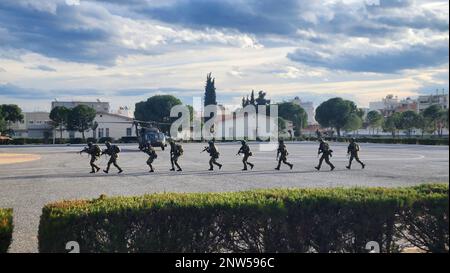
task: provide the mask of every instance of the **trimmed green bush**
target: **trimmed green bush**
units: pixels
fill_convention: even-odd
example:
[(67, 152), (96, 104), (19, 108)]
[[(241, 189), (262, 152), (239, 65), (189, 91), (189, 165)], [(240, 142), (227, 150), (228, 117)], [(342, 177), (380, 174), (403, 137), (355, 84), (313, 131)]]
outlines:
[(12, 240), (13, 222), (13, 210), (11, 209), (0, 209), (0, 253), (6, 253), (10, 245)]
[(227, 193), (192, 193), (188, 194), (170, 193), (146, 195), (141, 197), (127, 197), (101, 198), (88, 201), (66, 201), (50, 204), (43, 208), (39, 229), (39, 251), (44, 252), (65, 252), (65, 244), (69, 241), (78, 241), (81, 252), (191, 252), (195, 253), (230, 252), (366, 252), (366, 242), (378, 241), (382, 252), (400, 252), (404, 247), (415, 246), (429, 252), (448, 252), (448, 185), (433, 184), (407, 188), (297, 189), (277, 189)]

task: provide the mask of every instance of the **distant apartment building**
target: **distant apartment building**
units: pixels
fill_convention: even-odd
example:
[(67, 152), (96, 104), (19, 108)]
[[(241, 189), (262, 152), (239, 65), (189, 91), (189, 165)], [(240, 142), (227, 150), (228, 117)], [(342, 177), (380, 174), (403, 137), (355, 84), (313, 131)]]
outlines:
[(52, 138), (53, 134), (53, 127), (48, 112), (23, 112), (24, 118), (21, 122), (17, 122), (11, 125), (11, 129), (15, 132), (13, 137), (18, 138), (34, 138), (45, 139)]
[(430, 106), (434, 105), (438, 105), (442, 107), (442, 109), (449, 109), (449, 95), (447, 94), (435, 94), (433, 95), (423, 95), (419, 96), (417, 100), (418, 106), (418, 111), (421, 112)]
[(295, 97), (292, 101), (293, 103), (298, 105), (304, 109), (308, 116), (308, 125), (316, 125), (317, 123), (317, 121), (315, 119), (315, 109), (313, 103), (314, 102), (303, 102), (299, 97)]
[(71, 109), (79, 105), (84, 105), (92, 108), (96, 110), (96, 112), (109, 113), (110, 111), (110, 106), (109, 102), (103, 102), (99, 100), (98, 100), (94, 102), (72, 101), (58, 101), (56, 100), (51, 102), (51, 109), (52, 109), (56, 107), (65, 107), (69, 109)]
[(418, 110), (418, 105), (416, 101), (408, 97), (408, 98), (400, 100), (397, 96), (392, 95), (388, 95), (380, 101), (372, 102), (369, 103), (369, 111), (379, 111), (382, 115), (386, 117), (391, 115), (395, 112), (403, 112), (411, 110), (417, 112)]

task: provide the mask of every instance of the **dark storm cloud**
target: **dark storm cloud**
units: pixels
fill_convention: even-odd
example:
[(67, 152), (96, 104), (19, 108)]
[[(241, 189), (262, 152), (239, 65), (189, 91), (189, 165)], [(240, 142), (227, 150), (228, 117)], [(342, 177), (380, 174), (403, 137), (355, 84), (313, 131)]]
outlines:
[(428, 45), (415, 45), (400, 49), (392, 49), (390, 48), (370, 53), (357, 53), (353, 54), (349, 53), (337, 54), (320, 54), (315, 51), (310, 50), (300, 49), (288, 55), (291, 60), (307, 64), (313, 66), (317, 66), (335, 70), (343, 70), (357, 72), (395, 73), (401, 70), (422, 68), (442, 65), (448, 63), (449, 53), (449, 48), (447, 42), (440, 42), (440, 43)]
[[(292, 60), (310, 65), (351, 71), (391, 73), (403, 69), (427, 67), (441, 64), (443, 59), (448, 59), (448, 48), (429, 44), (397, 48), (387, 48), (385, 52), (371, 51), (359, 55), (339, 54), (325, 59), (316, 48), (339, 48), (341, 42), (354, 37), (363, 37), (375, 40), (380, 44), (389, 45), (410, 30), (424, 30), (428, 33), (440, 33), (448, 36), (448, 16), (444, 16), (435, 9), (425, 8), (419, 5), (420, 1), (408, 0), (381, 0), (376, 4), (368, 4), (342, 1), (278, 0), (173, 0), (165, 1), (137, 0), (127, 1), (111, 0), (81, 1), (81, 5), (68, 5), (62, 0), (48, 1), (6, 0), (0, 2), (0, 57), (13, 56), (15, 52), (33, 52), (49, 57), (71, 62), (96, 64), (103, 67), (114, 65), (118, 57), (133, 54), (162, 54), (174, 43), (187, 44), (182, 38), (164, 40), (164, 46), (156, 45), (152, 50), (127, 48), (121, 41), (126, 40), (131, 37), (121, 37), (118, 27), (117, 17), (132, 21), (163, 22), (178, 29), (195, 29), (199, 31), (214, 29), (226, 32), (251, 34), (265, 46), (284, 46), (272, 41), (285, 41), (283, 45), (298, 46), (309, 43), (309, 50), (300, 49), (288, 56)], [(201, 42), (207, 48), (215, 45)], [(277, 40), (270, 40), (272, 36), (282, 37)], [(426, 52), (419, 52), (421, 46)], [(46, 4), (53, 8), (46, 9)], [(305, 37), (305, 32), (312, 35)]]
[(84, 63), (96, 63), (104, 65), (109, 65), (113, 64), (120, 50), (115, 46), (111, 39), (114, 35), (113, 30), (106, 27), (93, 24), (86, 23), (87, 20), (108, 20), (108, 15), (100, 9), (82, 9), (78, 6), (60, 5), (56, 5), (56, 9), (54, 13), (49, 11), (36, 9), (31, 6), (12, 1), (0, 1), (0, 28), (6, 29), (6, 33), (0, 40), (0, 48), (10, 49), (22, 49), (63, 60)]
[(218, 1), (200, 0), (183, 0), (174, 2), (172, 5), (157, 7), (137, 7), (139, 12), (165, 22), (178, 24), (196, 28), (210, 27), (215, 28), (229, 28), (236, 29), (242, 32), (257, 34), (278, 34), (285, 35), (294, 33), (299, 26), (301, 22), (297, 17), (297, 13), (300, 7), (301, 1), (291, 0), (251, 0), (247, 1), (231, 0)]

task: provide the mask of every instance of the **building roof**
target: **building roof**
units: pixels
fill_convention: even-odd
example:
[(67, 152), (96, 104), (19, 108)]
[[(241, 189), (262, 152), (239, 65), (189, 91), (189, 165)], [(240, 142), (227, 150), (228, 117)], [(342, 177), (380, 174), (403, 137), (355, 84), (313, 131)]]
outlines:
[(106, 115), (115, 117), (123, 119), (129, 121), (134, 121), (134, 119), (129, 117), (113, 113), (100, 112), (96, 114), (99, 115)]

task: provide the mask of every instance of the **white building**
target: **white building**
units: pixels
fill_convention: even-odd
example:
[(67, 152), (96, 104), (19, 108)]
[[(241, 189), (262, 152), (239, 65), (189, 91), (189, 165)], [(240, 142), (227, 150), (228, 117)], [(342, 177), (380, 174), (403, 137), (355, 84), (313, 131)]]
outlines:
[[(116, 113), (111, 113), (110, 108), (110, 103), (98, 100), (94, 102), (72, 101), (55, 101), (52, 102), (52, 109), (58, 106), (62, 106), (71, 109), (79, 105), (84, 105), (95, 109), (97, 113), (93, 123), (99, 124), (95, 130), (89, 130), (85, 132), (85, 137), (100, 139), (106, 137), (118, 140), (123, 137), (137, 136), (133, 124), (134, 120), (130, 109), (125, 106), (120, 107)], [(81, 132), (65, 131), (63, 134), (63, 138), (81, 138), (82, 136)], [(59, 137), (59, 134), (55, 135)]]
[[(94, 138), (99, 139), (104, 137), (108, 137), (113, 139), (118, 140), (123, 137), (129, 137), (136, 136), (136, 132), (135, 128), (133, 124), (134, 119), (132, 118), (116, 114), (106, 113), (97, 113), (94, 120), (98, 125), (95, 130), (90, 130), (85, 132), (85, 137), (90, 138)], [(81, 138), (82, 134), (79, 132), (68, 131), (64, 131), (63, 138)], [(57, 132), (55, 136), (60, 136)]]
[(308, 125), (316, 125), (317, 123), (317, 121), (315, 119), (315, 108), (313, 104), (313, 102), (303, 102), (299, 97), (295, 97), (292, 101), (293, 103), (298, 105), (304, 109), (308, 116)]
[(414, 111), (418, 112), (417, 101), (408, 97), (408, 98), (400, 100), (397, 96), (392, 95), (388, 95), (380, 101), (372, 102), (369, 103), (369, 111), (376, 111), (380, 112), (383, 116), (387, 117), (391, 115), (396, 112)]
[(249, 114), (247, 117), (242, 114), (229, 115), (217, 118), (214, 124), (214, 132), (210, 135), (218, 139), (224, 138), (230, 140), (246, 138), (250, 140), (255, 140), (257, 137), (266, 139), (269, 138), (277, 138), (278, 127), (277, 126), (277, 119), (265, 115)]
[(425, 95), (419, 96), (417, 100), (418, 104), (418, 111), (421, 112), (430, 106), (434, 105), (438, 105), (442, 107), (442, 109), (449, 109), (449, 95), (447, 94), (437, 94), (435, 95)]
[(49, 112), (23, 112), (24, 117), (23, 121), (12, 124), (11, 128), (14, 132), (15, 135), (12, 137), (19, 138), (32, 138), (47, 139), (52, 137), (53, 129), (52, 123), (49, 117)]

